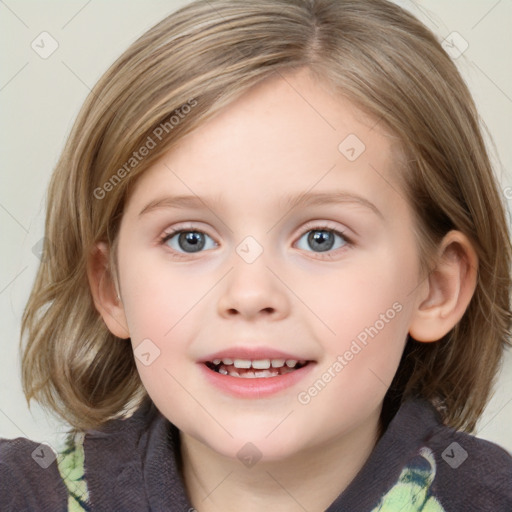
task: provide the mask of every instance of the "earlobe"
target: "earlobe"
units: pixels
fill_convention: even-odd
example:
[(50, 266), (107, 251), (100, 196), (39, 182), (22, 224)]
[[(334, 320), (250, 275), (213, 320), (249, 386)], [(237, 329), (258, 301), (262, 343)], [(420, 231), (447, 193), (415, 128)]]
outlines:
[(118, 292), (115, 279), (109, 267), (109, 249), (106, 243), (100, 242), (93, 247), (87, 263), (87, 275), (91, 292), (96, 309), (100, 314), (111, 333), (120, 338), (125, 339), (130, 337), (123, 305), (119, 298)]
[(427, 276), (425, 286), (427, 290), (426, 297), (421, 298), (414, 312), (409, 331), (410, 336), (417, 341), (424, 342), (431, 342), (439, 340), (449, 332), (462, 318), (470, 302), (476, 287), (478, 272), (478, 257), (469, 239), (459, 231), (450, 231), (444, 238), (440, 245), (436, 266)]

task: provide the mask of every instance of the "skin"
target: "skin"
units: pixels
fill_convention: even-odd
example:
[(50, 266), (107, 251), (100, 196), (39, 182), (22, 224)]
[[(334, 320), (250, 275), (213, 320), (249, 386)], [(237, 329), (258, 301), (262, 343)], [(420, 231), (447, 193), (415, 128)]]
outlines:
[[(120, 229), (117, 259), (120, 301), (117, 297), (113, 276), (107, 276), (108, 246), (99, 242), (89, 264), (89, 279), (96, 306), (111, 331), (121, 338), (130, 338), (134, 350), (146, 338), (161, 352), (148, 367), (136, 359), (142, 382), (159, 410), (180, 429), (185, 482), (192, 503), (199, 512), (242, 510), (251, 512), (270, 505), (274, 511), (324, 511), (361, 469), (377, 442), (382, 401), (396, 371), (408, 334), (423, 342), (437, 341), (460, 320), (475, 289), (477, 260), (470, 243), (462, 233), (450, 231), (439, 248), (437, 267), (428, 276), (422, 275), (414, 236), (412, 211), (398, 180), (392, 140), (347, 100), (335, 96), (303, 70), (261, 82), (185, 138), (140, 177), (125, 208)], [(203, 377), (197, 361), (218, 350), (247, 344), (272, 347), (316, 361), (310, 374), (296, 385), (266, 398), (234, 398), (212, 387)], [(397, 303), (401, 310), (305, 405), (297, 399), (350, 348), (352, 341)], [(281, 198), (285, 194), (300, 194), (335, 190), (355, 194), (372, 203), (379, 212), (354, 201), (289, 208)], [(150, 202), (182, 193), (220, 200), (213, 207), (175, 209), (162, 205), (139, 214)], [(178, 244), (178, 235), (164, 243), (160, 242), (170, 228), (204, 232), (205, 249), (192, 253), (189, 244)], [(334, 246), (327, 254), (308, 242), (308, 234), (328, 227), (344, 234), (333, 238)], [(337, 148), (350, 133), (365, 143), (365, 152), (351, 162)], [(246, 236), (252, 236), (264, 251), (250, 264), (235, 252)], [(255, 445), (263, 457), (253, 467), (245, 467), (236, 454), (248, 441)]]

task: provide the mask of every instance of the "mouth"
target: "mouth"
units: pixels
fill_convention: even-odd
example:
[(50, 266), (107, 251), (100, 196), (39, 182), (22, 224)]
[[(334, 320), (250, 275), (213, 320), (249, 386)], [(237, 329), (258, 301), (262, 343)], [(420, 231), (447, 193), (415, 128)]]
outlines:
[(206, 382), (222, 393), (238, 398), (247, 399), (259, 399), (282, 395), (288, 390), (299, 385), (314, 369), (317, 361), (307, 359), (297, 354), (283, 352), (270, 347), (234, 347), (220, 352), (210, 354), (198, 362)]
[(224, 358), (204, 362), (205, 366), (212, 371), (222, 375), (244, 379), (269, 379), (292, 373), (308, 365), (314, 361), (306, 360), (284, 359), (254, 359), (256, 360), (246, 359)]

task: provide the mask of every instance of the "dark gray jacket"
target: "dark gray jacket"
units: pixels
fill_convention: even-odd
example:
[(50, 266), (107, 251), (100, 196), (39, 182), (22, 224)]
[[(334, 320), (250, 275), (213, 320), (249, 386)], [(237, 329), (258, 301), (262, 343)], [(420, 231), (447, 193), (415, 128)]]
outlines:
[[(23, 438), (11, 440), (0, 439), (0, 511), (106, 511), (150, 511), (193, 512), (180, 473), (179, 430), (159, 413), (152, 401), (147, 401), (133, 416), (124, 420), (113, 420), (100, 429), (69, 440), (68, 449), (55, 457), (50, 448)], [(422, 399), (410, 399), (401, 406), (361, 470), (341, 495), (332, 503), (326, 512), (512, 512), (512, 457), (505, 450), (494, 444), (443, 426), (434, 407)]]

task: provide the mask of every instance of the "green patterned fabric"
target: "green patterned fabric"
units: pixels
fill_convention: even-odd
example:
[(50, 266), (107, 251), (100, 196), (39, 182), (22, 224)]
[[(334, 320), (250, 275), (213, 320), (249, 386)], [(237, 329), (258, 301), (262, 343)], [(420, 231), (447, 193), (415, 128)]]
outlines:
[[(436, 463), (432, 452), (429, 448), (423, 447), (416, 458), (403, 469), (396, 483), (382, 498), (378, 505), (370, 512), (446, 512), (439, 502), (431, 493), (431, 486), (436, 474)], [(65, 449), (59, 452), (58, 461), (58, 468), (61, 476), (68, 490), (68, 512), (90, 512), (90, 508), (88, 488), (85, 478), (84, 435), (79, 433), (75, 436), (70, 434), (66, 440)]]
[[(98, 510), (139, 512), (145, 510), (185, 512), (193, 509), (180, 473), (180, 432), (148, 399), (133, 416), (123, 419), (114, 419), (104, 434), (87, 432), (83, 435), (68, 435), (54, 451), (56, 458), (49, 461), (49, 453), (39, 442), (23, 438), (0, 439), (0, 511), (32, 510), (86, 512)], [(327, 508), (333, 512), (443, 512), (454, 509), (493, 512), (512, 512), (512, 456), (499, 446), (444, 425), (434, 406), (424, 399), (412, 398), (403, 403), (361, 470), (350, 485)], [(331, 478), (338, 478), (334, 471)]]
[(68, 490), (68, 512), (86, 512), (90, 511), (89, 496), (85, 475), (84, 438), (84, 433), (73, 436), (71, 433), (66, 440), (65, 449), (59, 452), (57, 460), (59, 472)]
[(423, 447), (414, 461), (403, 469), (396, 484), (383, 496), (378, 506), (371, 511), (374, 512), (445, 512), (445, 510), (439, 502), (431, 493), (431, 486), (436, 474), (436, 463), (432, 452), (429, 448)]

